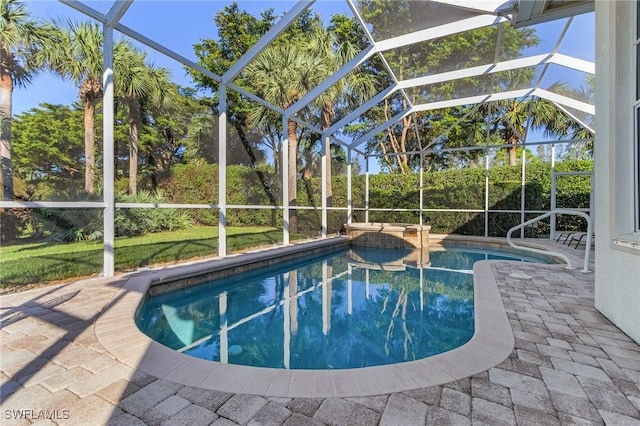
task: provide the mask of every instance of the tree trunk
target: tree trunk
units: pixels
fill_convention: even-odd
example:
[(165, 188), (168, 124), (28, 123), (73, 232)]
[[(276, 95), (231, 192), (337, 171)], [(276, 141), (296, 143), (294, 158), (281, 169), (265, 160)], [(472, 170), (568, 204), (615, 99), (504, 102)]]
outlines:
[[(302, 172), (302, 176), (303, 180), (308, 181), (312, 178), (313, 172), (312, 168), (313, 166), (313, 143), (311, 142), (302, 147), (302, 156), (304, 159), (304, 167)], [(310, 198), (310, 203), (312, 200)]]
[(139, 101), (134, 98), (128, 100), (129, 106), (129, 115), (128, 119), (129, 125), (129, 195), (136, 195), (137, 191), (138, 154), (139, 134), (139, 130), (141, 127), (141, 117)]
[(295, 208), (297, 205), (297, 123), (292, 120), (288, 120), (288, 172), (288, 199), (290, 208), (289, 217), (289, 231), (293, 233), (298, 232), (298, 213)]
[[(1, 131), (0, 142), (0, 156), (1, 178), (3, 200), (11, 202), (14, 198), (13, 175), (11, 152), (11, 131), (12, 109), (12, 102), (13, 80), (9, 74), (3, 72), (0, 78), (0, 85), (2, 97), (2, 103), (0, 106)], [(3, 50), (0, 54), (7, 54)]]
[(97, 101), (92, 97), (84, 99), (84, 120), (85, 164), (85, 191), (90, 194), (94, 194), (94, 185), (93, 185), (95, 174), (95, 135), (94, 131), (95, 117), (95, 109)]
[(517, 163), (517, 145), (519, 141), (517, 137), (516, 136), (512, 136), (508, 139), (508, 143), (511, 145), (508, 149), (509, 159), (509, 165), (514, 167)]

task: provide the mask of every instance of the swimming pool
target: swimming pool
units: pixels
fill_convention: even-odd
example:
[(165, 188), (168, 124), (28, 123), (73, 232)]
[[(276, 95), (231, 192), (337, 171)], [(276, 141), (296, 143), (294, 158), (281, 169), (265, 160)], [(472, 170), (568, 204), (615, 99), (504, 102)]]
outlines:
[(407, 362), (427, 358), (462, 346), (474, 336), (474, 291), (472, 269), (475, 261), (488, 259), (541, 261), (537, 259), (517, 257), (506, 251), (472, 248), (449, 247), (445, 250), (430, 251), (427, 262), (417, 262), (407, 251), (355, 248), (286, 263), (149, 298), (140, 309), (136, 318), (137, 326), (151, 338), (175, 350), (198, 358), (232, 364), (285, 369), (346, 369)]

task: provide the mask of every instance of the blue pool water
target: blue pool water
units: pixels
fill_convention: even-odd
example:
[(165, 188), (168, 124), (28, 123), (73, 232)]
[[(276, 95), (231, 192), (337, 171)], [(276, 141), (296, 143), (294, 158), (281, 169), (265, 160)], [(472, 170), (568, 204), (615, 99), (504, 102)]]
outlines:
[(427, 266), (424, 260), (398, 250), (366, 249), (355, 248), (260, 270), (150, 298), (145, 302), (136, 319), (139, 328), (150, 337), (167, 346), (195, 357), (227, 363), (262, 367), (296, 369), (344, 369), (412, 361), (455, 349), (470, 340), (474, 332), (473, 262), (486, 259), (527, 260), (502, 252), (472, 249), (452, 249), (430, 252)]

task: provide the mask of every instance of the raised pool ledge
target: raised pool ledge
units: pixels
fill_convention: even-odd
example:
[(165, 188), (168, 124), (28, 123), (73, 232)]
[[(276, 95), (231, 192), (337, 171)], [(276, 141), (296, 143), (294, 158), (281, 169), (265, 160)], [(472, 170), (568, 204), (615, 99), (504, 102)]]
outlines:
[(196, 276), (205, 277), (214, 270), (219, 271), (267, 262), (304, 257), (312, 250), (330, 250), (350, 242), (345, 236), (298, 244), (185, 265), (135, 273), (114, 297), (96, 323), (95, 332), (98, 340), (115, 358), (139, 371), (180, 384), (227, 392), (252, 394), (273, 397), (347, 397), (368, 396), (433, 386), (468, 377), (496, 366), (510, 355), (514, 347), (514, 336), (491, 267), (492, 261), (477, 262), (474, 266), (475, 333), (469, 342), (459, 348), (424, 359), (397, 364), (342, 370), (293, 370), (262, 368), (227, 364), (199, 359), (173, 350), (149, 338), (139, 330), (135, 323), (135, 315), (152, 286)]
[(350, 223), (345, 226), (346, 235), (351, 239), (351, 243), (356, 246), (390, 248), (395, 249), (425, 250), (429, 250), (429, 234), (432, 226), (415, 224), (391, 223)]

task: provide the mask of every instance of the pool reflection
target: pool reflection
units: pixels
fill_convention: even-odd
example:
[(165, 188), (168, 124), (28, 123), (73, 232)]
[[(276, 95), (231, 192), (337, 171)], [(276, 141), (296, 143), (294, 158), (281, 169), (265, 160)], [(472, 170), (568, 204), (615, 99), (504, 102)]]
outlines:
[(190, 355), (219, 362), (264, 367), (294, 369), (329, 369), (354, 368), (403, 362), (423, 358), (453, 349), (467, 342), (473, 336), (473, 276), (465, 269), (458, 271), (432, 264), (415, 267), (415, 253), (409, 262), (405, 253), (380, 249), (347, 251), (315, 259), (307, 264), (289, 263), (271, 271), (256, 272), (150, 298), (146, 301), (137, 318), (138, 327), (150, 337), (172, 348)]

